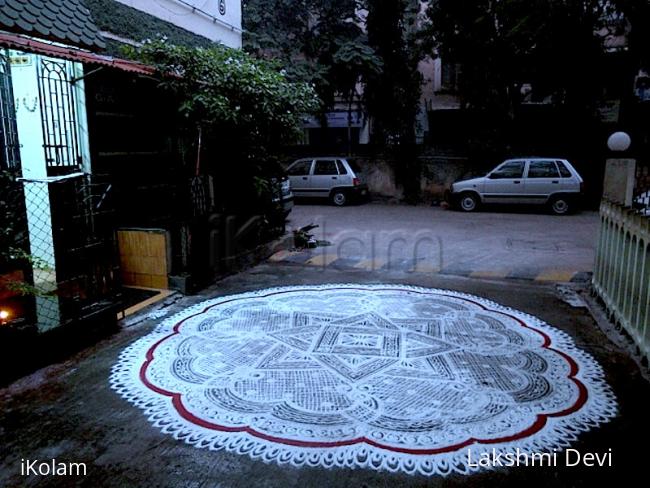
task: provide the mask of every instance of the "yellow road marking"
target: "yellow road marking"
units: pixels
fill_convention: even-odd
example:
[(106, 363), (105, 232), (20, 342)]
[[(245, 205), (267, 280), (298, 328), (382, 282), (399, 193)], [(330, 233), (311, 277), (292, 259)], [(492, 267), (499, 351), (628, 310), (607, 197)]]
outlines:
[(475, 278), (504, 278), (509, 275), (509, 271), (503, 270), (478, 270), (478, 271), (471, 272), (469, 276)]
[(414, 272), (423, 273), (436, 273), (440, 271), (440, 267), (434, 265), (434, 264), (427, 261), (418, 261), (415, 266), (413, 270)]
[(309, 265), (318, 266), (327, 266), (338, 259), (338, 255), (334, 254), (319, 254), (307, 260), (305, 264)]
[(367, 271), (372, 271), (380, 269), (387, 264), (387, 260), (378, 258), (373, 259), (365, 259), (354, 265), (354, 267), (359, 269), (363, 269)]
[(559, 269), (546, 269), (536, 276), (535, 281), (563, 282), (569, 282), (576, 273), (576, 271), (563, 270)]
[(268, 260), (272, 262), (278, 262), (282, 261), (288, 257), (290, 253), (289, 251), (285, 250), (280, 250), (282, 251), (277, 252), (269, 257)]

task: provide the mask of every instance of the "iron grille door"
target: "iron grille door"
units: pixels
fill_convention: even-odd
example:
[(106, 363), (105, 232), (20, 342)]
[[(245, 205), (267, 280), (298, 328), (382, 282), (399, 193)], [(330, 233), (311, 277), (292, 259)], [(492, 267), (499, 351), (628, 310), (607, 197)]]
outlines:
[(18, 138), (16, 123), (16, 114), (14, 104), (14, 99), (11, 76), (10, 60), (6, 51), (0, 49), (0, 158), (0, 169), (19, 169), (20, 165), (20, 156)]

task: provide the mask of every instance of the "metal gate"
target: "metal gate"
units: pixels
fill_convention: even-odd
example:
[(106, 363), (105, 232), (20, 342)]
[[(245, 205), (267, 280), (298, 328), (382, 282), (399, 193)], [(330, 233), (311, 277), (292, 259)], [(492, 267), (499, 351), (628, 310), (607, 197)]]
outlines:
[(38, 258), (33, 261), (35, 279), (33, 284), (37, 290), (37, 305), (40, 304), (39, 319), (55, 326), (73, 320), (79, 320), (98, 308), (110, 306), (115, 302), (120, 289), (119, 272), (115, 240), (110, 184), (96, 177), (79, 173), (40, 179), (21, 179), (30, 219), (30, 253)]
[(20, 166), (19, 146), (17, 133), (13, 91), (11, 78), (10, 59), (6, 50), (0, 50), (0, 169), (7, 169), (18, 170)]

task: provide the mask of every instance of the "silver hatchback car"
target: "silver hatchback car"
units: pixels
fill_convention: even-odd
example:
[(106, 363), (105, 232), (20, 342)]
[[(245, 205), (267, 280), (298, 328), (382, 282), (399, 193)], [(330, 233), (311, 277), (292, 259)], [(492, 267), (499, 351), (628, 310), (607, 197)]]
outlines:
[(304, 158), (296, 161), (287, 168), (287, 173), (291, 182), (292, 193), (297, 197), (310, 197), (329, 198), (334, 205), (343, 206), (350, 202), (352, 198), (367, 197), (368, 193), (368, 187), (363, 181), (361, 173), (353, 163), (344, 158), (332, 157), (319, 157), (315, 158)]
[(562, 215), (569, 213), (574, 207), (583, 193), (583, 179), (567, 160), (551, 158), (519, 158), (506, 160), (485, 176), (456, 182), (452, 185), (448, 195), (448, 201), (466, 212), (474, 211), (483, 203), (496, 203), (539, 204), (547, 205), (554, 214)]

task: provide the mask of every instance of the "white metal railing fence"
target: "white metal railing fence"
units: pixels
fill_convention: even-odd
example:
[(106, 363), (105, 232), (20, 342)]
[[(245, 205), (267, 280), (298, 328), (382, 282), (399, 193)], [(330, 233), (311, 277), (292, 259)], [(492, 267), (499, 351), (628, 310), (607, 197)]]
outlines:
[(641, 353), (650, 361), (650, 219), (618, 204), (602, 201), (600, 208), (600, 232), (597, 246), (594, 273), (592, 283), (594, 291), (603, 301), (610, 316), (628, 332), (639, 348)]

